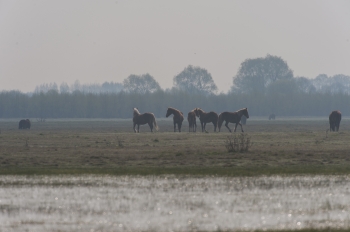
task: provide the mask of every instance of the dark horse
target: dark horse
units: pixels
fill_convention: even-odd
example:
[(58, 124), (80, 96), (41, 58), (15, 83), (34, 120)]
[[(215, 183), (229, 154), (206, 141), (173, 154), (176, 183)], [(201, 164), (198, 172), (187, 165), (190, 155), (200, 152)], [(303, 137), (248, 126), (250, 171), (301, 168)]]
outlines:
[(196, 132), (196, 115), (194, 111), (195, 110), (193, 110), (189, 112), (188, 115), (187, 119), (189, 123), (189, 131), (190, 133), (192, 128), (192, 132)]
[(176, 132), (176, 124), (178, 124), (178, 128), (179, 132), (181, 132), (181, 128), (183, 120), (184, 120), (183, 113), (180, 111), (174, 108), (170, 108), (170, 106), (167, 110), (166, 117), (170, 116), (171, 114), (175, 115), (173, 117), (174, 128), (174, 132)]
[(214, 126), (214, 130), (216, 133), (216, 130), (218, 122), (218, 114), (212, 111), (208, 113), (204, 112), (202, 109), (198, 108), (197, 108), (193, 111), (195, 111), (197, 117), (199, 117), (201, 124), (202, 128), (202, 132), (208, 132), (205, 129), (206, 123), (208, 123), (212, 122)]
[(247, 118), (249, 118), (249, 116), (247, 108), (244, 108), (235, 112), (224, 112), (219, 115), (218, 125), (219, 131), (220, 132), (221, 127), (224, 120), (226, 122), (225, 125), (228, 129), (231, 133), (232, 132), (230, 128), (228, 127), (228, 123), (236, 123), (234, 131), (235, 132), (238, 124), (239, 126), (240, 124), (242, 132), (244, 132), (242, 126), (242, 125), (240, 122), (243, 115)]
[(20, 119), (19, 125), (19, 129), (30, 129), (31, 125), (31, 123), (29, 119), (22, 119), (21, 121)]
[(339, 111), (332, 111), (329, 116), (330, 131), (339, 131), (339, 127), (341, 119), (341, 112)]
[[(153, 123), (154, 125), (156, 130), (158, 130), (158, 127), (156, 122), (155, 117), (153, 113), (148, 113), (140, 114), (140, 113), (137, 108), (134, 108), (133, 111), (133, 128), (135, 133), (140, 131), (139, 130), (140, 125), (148, 124), (151, 130), (152, 133), (153, 131)], [(136, 128), (136, 124), (138, 126), (136, 132), (135, 126)]]

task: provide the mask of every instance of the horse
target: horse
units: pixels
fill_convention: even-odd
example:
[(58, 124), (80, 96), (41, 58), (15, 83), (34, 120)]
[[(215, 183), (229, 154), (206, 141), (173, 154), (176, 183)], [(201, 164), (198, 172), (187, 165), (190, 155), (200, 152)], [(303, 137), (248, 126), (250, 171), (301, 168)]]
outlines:
[[(140, 113), (137, 108), (134, 108), (133, 111), (133, 128), (135, 133), (138, 132), (139, 134), (139, 129), (140, 125), (148, 124), (151, 130), (152, 133), (153, 131), (153, 123), (154, 125), (156, 130), (158, 131), (158, 127), (156, 122), (155, 117), (153, 113), (148, 113), (140, 114)], [(135, 129), (136, 125), (138, 126), (136, 131), (136, 129)]]
[(276, 115), (273, 113), (269, 115), (269, 120), (273, 120), (271, 119), (275, 120)]
[(189, 112), (188, 115), (187, 119), (189, 123), (189, 131), (190, 133), (192, 128), (192, 132), (196, 132), (196, 115), (194, 111), (195, 110), (193, 110)]
[(19, 129), (30, 129), (31, 125), (31, 123), (29, 119), (22, 119), (21, 121), (20, 119), (19, 125)]
[(341, 119), (341, 112), (339, 111), (332, 111), (329, 116), (330, 131), (339, 131), (339, 127)]
[(214, 132), (216, 132), (216, 130), (218, 122), (218, 114), (212, 111), (208, 113), (204, 112), (203, 110), (199, 108), (195, 108), (195, 112), (197, 117), (199, 117), (201, 124), (202, 128), (202, 132), (208, 132), (205, 129), (206, 123), (208, 123), (212, 122), (214, 126)]
[(244, 132), (242, 126), (242, 125), (240, 122), (243, 115), (247, 118), (249, 118), (249, 116), (247, 108), (243, 108), (235, 112), (224, 112), (219, 115), (218, 123), (219, 133), (223, 122), (224, 121), (226, 122), (225, 125), (228, 129), (231, 133), (232, 132), (230, 128), (228, 127), (228, 123), (236, 123), (234, 131), (235, 132), (238, 124), (239, 125), (241, 126), (241, 131)]
[(183, 113), (180, 111), (174, 108), (169, 107), (167, 110), (166, 117), (170, 116), (171, 114), (175, 115), (173, 117), (174, 128), (174, 132), (176, 132), (176, 124), (178, 125), (178, 129), (180, 133), (181, 132), (181, 128), (183, 120), (184, 120)]

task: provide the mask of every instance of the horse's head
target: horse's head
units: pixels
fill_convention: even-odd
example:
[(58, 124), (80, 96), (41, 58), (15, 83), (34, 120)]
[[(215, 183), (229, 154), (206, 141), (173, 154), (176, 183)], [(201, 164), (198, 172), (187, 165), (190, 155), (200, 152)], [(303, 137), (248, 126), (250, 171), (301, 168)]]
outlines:
[(249, 116), (247, 108), (246, 107), (243, 111), (243, 115), (247, 118), (249, 118)]
[(171, 109), (169, 107), (167, 110), (166, 117), (170, 116), (172, 113)]
[(202, 108), (197, 108), (197, 115), (198, 117), (206, 112), (203, 111), (205, 110), (200, 109)]

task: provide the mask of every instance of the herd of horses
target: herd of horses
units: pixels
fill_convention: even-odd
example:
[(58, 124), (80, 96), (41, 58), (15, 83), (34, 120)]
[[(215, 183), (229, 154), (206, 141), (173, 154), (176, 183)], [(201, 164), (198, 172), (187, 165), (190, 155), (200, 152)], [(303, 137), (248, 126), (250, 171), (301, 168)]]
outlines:
[[(207, 123), (212, 123), (214, 126), (214, 131), (220, 131), (223, 122), (225, 122), (225, 125), (230, 132), (232, 132), (228, 125), (230, 123), (235, 123), (234, 131), (236, 131), (237, 126), (240, 125), (242, 133), (243, 131), (244, 133), (241, 121), (242, 116), (245, 116), (245, 118), (249, 118), (249, 116), (247, 108), (244, 108), (235, 112), (224, 112), (219, 115), (212, 111), (208, 113), (199, 108), (196, 108), (188, 113), (187, 118), (189, 125), (189, 132), (196, 132), (197, 125), (196, 122), (196, 118), (198, 117), (201, 124), (202, 132), (207, 132), (205, 128)], [(140, 125), (148, 124), (153, 133), (153, 126), (158, 131), (158, 127), (153, 113), (147, 113), (141, 114), (136, 107), (133, 110), (133, 128), (135, 133), (140, 131), (139, 130)], [(168, 107), (166, 114), (166, 118), (173, 114), (174, 133), (177, 128), (180, 133), (181, 131), (182, 124), (184, 120), (184, 115), (181, 111), (174, 108)], [(137, 129), (135, 128), (137, 124)]]
[[(207, 132), (205, 128), (207, 123), (212, 123), (214, 127), (214, 132), (218, 131), (220, 132), (223, 122), (225, 122), (225, 126), (231, 133), (232, 131), (227, 124), (231, 123), (235, 123), (234, 133), (238, 125), (240, 125), (242, 133), (243, 131), (244, 133), (242, 125), (249, 116), (248, 109), (244, 108), (234, 112), (223, 112), (219, 115), (212, 111), (207, 113), (200, 108), (196, 108), (188, 113), (187, 118), (189, 125), (189, 132), (196, 132), (197, 125), (196, 122), (197, 117), (198, 117), (202, 128), (202, 132)], [(141, 114), (137, 108), (133, 108), (133, 128), (135, 133), (140, 131), (139, 130), (140, 125), (148, 124), (153, 133), (153, 124), (157, 131), (158, 128), (155, 117), (153, 113), (147, 113)], [(181, 129), (184, 118), (183, 112), (174, 108), (169, 107), (166, 113), (166, 117), (173, 115), (174, 132), (176, 132), (176, 125), (180, 133)], [(339, 131), (340, 122), (341, 120), (341, 112), (337, 110), (338, 111), (332, 111), (329, 116), (330, 131)], [(275, 114), (269, 114), (269, 120), (276, 118)], [(135, 129), (137, 124), (137, 130)]]
[[(244, 133), (242, 125), (245, 119), (249, 118), (248, 111), (246, 107), (235, 112), (224, 112), (219, 115), (212, 111), (207, 113), (200, 108), (196, 108), (188, 113), (187, 118), (189, 125), (189, 132), (196, 132), (197, 127), (196, 120), (198, 116), (202, 128), (202, 132), (207, 132), (205, 128), (207, 123), (212, 123), (214, 126), (214, 132), (218, 131), (220, 132), (223, 122), (225, 122), (225, 126), (231, 133), (232, 131), (227, 124), (231, 123), (235, 123), (234, 133), (238, 125), (240, 125), (242, 133), (243, 131)], [(158, 128), (155, 117), (153, 113), (145, 113), (141, 114), (136, 107), (133, 110), (133, 128), (135, 133), (140, 131), (139, 130), (140, 125), (148, 124), (152, 133), (154, 127), (157, 131)], [(166, 117), (173, 115), (174, 132), (176, 132), (176, 125), (180, 133), (181, 131), (182, 124), (184, 119), (183, 112), (180, 111), (174, 108), (169, 107), (166, 113)], [(331, 112), (329, 116), (330, 131), (339, 131), (340, 122), (342, 117), (340, 111), (336, 110)], [(19, 123), (19, 129), (30, 129), (31, 123), (29, 119), (22, 119)], [(275, 114), (271, 114), (268, 120), (275, 119)]]

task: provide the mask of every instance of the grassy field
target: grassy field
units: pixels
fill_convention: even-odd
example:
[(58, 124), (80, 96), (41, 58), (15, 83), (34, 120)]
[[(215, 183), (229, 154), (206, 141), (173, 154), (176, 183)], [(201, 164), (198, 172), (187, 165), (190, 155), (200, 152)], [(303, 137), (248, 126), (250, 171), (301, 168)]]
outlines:
[[(141, 126), (139, 135), (132, 132), (132, 120), (117, 119), (113, 120), (95, 119), (49, 119), (45, 122), (37, 122), (32, 119), (32, 128), (28, 130), (18, 130), (18, 119), (0, 119), (0, 174), (114, 174), (118, 175), (131, 174), (139, 175), (158, 174), (173, 174), (247, 176), (277, 174), (350, 174), (350, 119), (343, 118), (339, 132), (335, 133), (325, 132), (329, 127), (327, 117), (324, 118), (280, 118), (275, 121), (270, 121), (265, 118), (251, 118), (244, 127), (245, 133), (245, 138), (250, 138), (251, 146), (248, 151), (240, 152), (228, 152), (225, 145), (231, 135), (225, 127), (218, 133), (213, 133), (213, 125), (207, 125), (207, 133), (201, 133), (199, 127), (196, 133), (188, 133), (188, 122), (184, 120), (183, 133), (173, 133), (172, 119), (158, 119), (159, 131), (151, 134), (148, 125)], [(235, 135), (239, 137), (241, 133), (236, 131)]]

